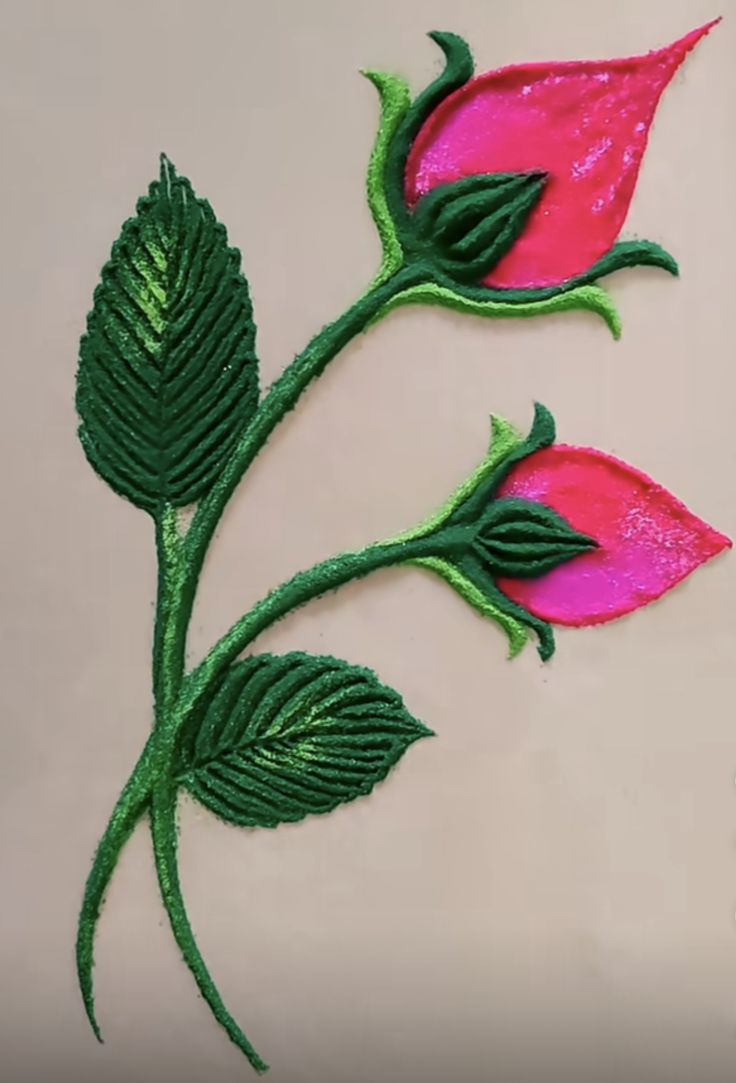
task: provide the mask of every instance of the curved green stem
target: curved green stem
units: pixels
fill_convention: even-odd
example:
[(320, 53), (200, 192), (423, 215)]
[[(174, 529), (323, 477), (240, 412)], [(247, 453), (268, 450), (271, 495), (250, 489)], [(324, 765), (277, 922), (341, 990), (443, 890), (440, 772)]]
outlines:
[(306, 601), (385, 564), (397, 562), (398, 550), (388, 559), (381, 546), (328, 561), (277, 589), (231, 630), (187, 680), (187, 696), (182, 696), (187, 633), (200, 574), (210, 541), (225, 508), (238, 483), (283, 417), (292, 409), (308, 386), (355, 336), (366, 329), (394, 296), (426, 280), (426, 270), (420, 266), (400, 268), (391, 278), (372, 287), (338, 319), (319, 332), (270, 389), (214, 487), (199, 506), (186, 537), (180, 536), (175, 508), (163, 506), (155, 517), (159, 575), (154, 635), (153, 674), (155, 705), (154, 729), (114, 809), (96, 853), (84, 892), (77, 937), (77, 973), (85, 1009), (95, 1035), (102, 1040), (96, 1017), (93, 986), (94, 940), (105, 894), (125, 842), (146, 810), (158, 805), (158, 813), (152, 815), (152, 829), (159, 839), (157, 858), (162, 894), (177, 941), (213, 1013), (258, 1071), (266, 1068), (225, 1008), (207, 972), (188, 923), (178, 880), (175, 837), (173, 846), (162, 846), (161, 823), (167, 819), (162, 796), (153, 786), (153, 778), (169, 779), (175, 737), (186, 713), (211, 678), (267, 626)]
[[(87, 1015), (98, 1040), (102, 1040), (95, 1013), (93, 989), (93, 944), (103, 899), (121, 850), (138, 821), (155, 800), (154, 777), (161, 777), (170, 789), (171, 758), (176, 735), (185, 717), (196, 705), (199, 698), (226, 666), (269, 626), (302, 605), (345, 584), (381, 568), (433, 556), (437, 551), (437, 539), (424, 537), (372, 545), (363, 550), (334, 557), (300, 573), (269, 593), (226, 633), (194, 671), (180, 685), (176, 678), (176, 658), (183, 662), (182, 641), (169, 630), (166, 615), (180, 610), (162, 604), (157, 625), (156, 671), (159, 690), (156, 707), (157, 724), (116, 805), (98, 849), (87, 883), (80, 917), (77, 944), (78, 977)], [(162, 870), (158, 874), (172, 886), (162, 893), (176, 939), (200, 988), (209, 982), (202, 994), (236, 1045), (262, 1065), (247, 1039), (226, 1010), (200, 956), (183, 908), (176, 864), (176, 843), (162, 845), (160, 825), (158, 831)], [(159, 795), (158, 823), (166, 819)], [(163, 565), (169, 569), (172, 560), (164, 554)], [(171, 578), (162, 573), (161, 590)], [(174, 705), (165, 709), (165, 701)]]
[(86, 1013), (95, 1036), (102, 1042), (101, 1032), (96, 1016), (93, 979), (95, 934), (106, 892), (122, 849), (149, 805), (157, 741), (157, 734), (162, 715), (162, 689), (169, 699), (177, 697), (183, 674), (186, 633), (186, 622), (181, 619), (187, 600), (181, 537), (178, 532), (176, 510), (167, 506), (156, 516), (156, 544), (159, 560), (158, 594), (155, 621), (153, 662), (156, 705), (156, 722), (142, 753), (117, 802), (96, 852), (86, 884), (78, 924), (76, 947), (77, 976)]
[(184, 671), (186, 635), (195, 582), (189, 576), (174, 509), (165, 509), (157, 522), (157, 548), (159, 556), (159, 599), (154, 647), (154, 675), (156, 715), (152, 763), (151, 827), (155, 859), (161, 895), (175, 938), (184, 958), (213, 1014), (232, 1040), (245, 1054), (256, 1070), (263, 1071), (267, 1068), (227, 1010), (207, 969), (198, 947), (188, 919), (180, 885), (177, 856), (176, 807), (177, 787), (173, 777), (172, 761), (176, 738), (182, 717), (178, 702)]
[(95, 1011), (93, 979), (95, 933), (106, 891), (123, 847), (148, 807), (151, 791), (151, 764), (153, 743), (151, 736), (116, 804), (104, 834), (98, 846), (86, 884), (78, 924), (76, 947), (76, 960), (78, 979), (86, 1013), (93, 1031), (98, 1040), (102, 1038)]
[(268, 1068), (227, 1009), (211, 977), (197, 945), (186, 910), (179, 877), (177, 847), (176, 808), (177, 787), (172, 768), (178, 730), (197, 700), (217, 676), (250, 641), (271, 624), (313, 598), (382, 567), (406, 561), (410, 557), (417, 559), (437, 551), (436, 539), (421, 538), (414, 541), (372, 546), (364, 550), (328, 560), (307, 571), (298, 574), (259, 603), (223, 637), (202, 663), (188, 678), (182, 695), (172, 711), (164, 717), (156, 750), (156, 765), (151, 807), (151, 829), (160, 890), (175, 939), (203, 997), (209, 1006), (215, 1018), (257, 1071), (262, 1072)]
[(198, 507), (185, 541), (188, 566), (189, 603), (187, 613), (189, 620), (197, 583), (209, 544), (229, 499), (245, 473), (280, 422), (296, 405), (300, 397), (310, 384), (351, 340), (366, 329), (389, 301), (404, 290), (425, 281), (427, 274), (426, 268), (413, 265), (401, 268), (388, 280), (364, 293), (344, 314), (321, 330), (287, 368), (271, 387), (217, 481)]
[[(195, 669), (185, 678), (180, 705), (182, 717), (193, 709), (204, 692), (224, 669), (259, 635), (274, 623), (304, 604), (353, 580), (361, 578), (378, 569), (438, 555), (438, 543), (436, 537), (422, 537), (416, 539), (374, 544), (362, 550), (333, 557), (295, 576), (269, 593), (230, 628)], [(443, 540), (443, 553), (453, 542), (446, 530)]]
[(154, 785), (152, 805), (151, 827), (156, 866), (161, 893), (175, 939), (204, 999), (215, 1017), (233, 1042), (245, 1055), (256, 1071), (264, 1073), (269, 1067), (260, 1057), (227, 1009), (210, 975), (199, 950), (188, 918), (180, 883), (177, 858), (176, 785), (169, 775)]
[[(173, 739), (179, 726), (213, 679), (259, 635), (272, 624), (302, 605), (353, 580), (385, 567), (429, 557), (436, 553), (436, 542), (422, 539), (373, 545), (361, 551), (331, 558), (309, 570), (301, 572), (271, 592), (229, 630), (194, 671), (184, 681), (181, 698), (174, 718), (167, 727)], [(92, 978), (94, 937), (104, 895), (123, 846), (150, 804), (155, 766), (165, 767), (166, 756), (162, 756), (155, 734), (152, 734), (116, 806), (99, 847), (88, 880), (80, 916), (77, 946), (77, 962), (79, 981), (87, 1014), (95, 1034), (101, 1039), (95, 1015)]]

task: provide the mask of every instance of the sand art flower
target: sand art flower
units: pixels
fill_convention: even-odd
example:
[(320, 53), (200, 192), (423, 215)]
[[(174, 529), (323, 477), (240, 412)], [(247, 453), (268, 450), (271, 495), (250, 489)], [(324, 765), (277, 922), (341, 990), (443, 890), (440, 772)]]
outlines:
[(647, 241), (617, 241), (629, 209), (659, 98), (687, 56), (718, 20), (712, 21), (666, 47), (632, 58), (592, 61), (543, 62), (513, 65), (473, 77), (473, 60), (464, 39), (449, 33), (431, 34), (446, 55), (446, 70), (412, 103), (404, 81), (381, 73), (367, 73), (382, 94), (383, 118), (368, 178), (371, 207), (384, 243), (384, 276), (405, 265), (418, 271), (411, 292), (391, 304), (421, 301), (489, 315), (535, 315), (562, 307), (596, 308), (618, 334), (618, 316), (593, 282), (622, 267), (650, 264), (677, 274), (676, 260), (658, 245)]

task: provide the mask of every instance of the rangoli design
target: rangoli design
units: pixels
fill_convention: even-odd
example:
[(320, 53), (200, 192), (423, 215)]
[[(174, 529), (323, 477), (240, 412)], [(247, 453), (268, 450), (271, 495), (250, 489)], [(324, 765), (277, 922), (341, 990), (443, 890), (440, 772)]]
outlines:
[(187, 635), (204, 560), (224, 509), (268, 438), (308, 387), (351, 340), (399, 305), (425, 303), (489, 317), (533, 317), (580, 308), (599, 314), (618, 338), (620, 317), (598, 279), (622, 268), (646, 264), (677, 274), (674, 258), (653, 242), (617, 239), (629, 207), (659, 98), (688, 53), (711, 28), (709, 23), (666, 48), (630, 59), (516, 65), (473, 78), (473, 63), (467, 43), (452, 33), (431, 34), (446, 58), (443, 72), (414, 100), (402, 78), (367, 71), (380, 96), (381, 119), (368, 170), (368, 199), (383, 245), (383, 261), (372, 284), (348, 310), (320, 331), (267, 391), (260, 391), (252, 307), (239, 256), (211, 208), (163, 155), (159, 175), (122, 229), (101, 276), (80, 348), (77, 394), (80, 439), (91, 466), (114, 490), (152, 518), (159, 569), (153, 653), (153, 730), (104, 830), (85, 889), (77, 940), (78, 977), (89, 1021), (100, 1039), (93, 989), (93, 947), (103, 899), (124, 844), (141, 818), (149, 819), (161, 897), (180, 951), (214, 1017), (258, 1072), (267, 1067), (226, 1007), (200, 952), (187, 913), (178, 870), (177, 803), (181, 790), (230, 824), (269, 828), (329, 810), (370, 792), (413, 742), (431, 733), (372, 671), (346, 661), (303, 653), (242, 655), (261, 632), (308, 601), (388, 565), (410, 566), (439, 577), (476, 611), (501, 627), (513, 657), (532, 636), (544, 661), (554, 652), (553, 624), (587, 626), (613, 620), (653, 601), (731, 543), (643, 473), (599, 450), (558, 444), (550, 411), (538, 404), (527, 436), (494, 415), (489, 450), (472, 476), (426, 522), (395, 537), (324, 561), (276, 587), (230, 628), (193, 670), (186, 667)]

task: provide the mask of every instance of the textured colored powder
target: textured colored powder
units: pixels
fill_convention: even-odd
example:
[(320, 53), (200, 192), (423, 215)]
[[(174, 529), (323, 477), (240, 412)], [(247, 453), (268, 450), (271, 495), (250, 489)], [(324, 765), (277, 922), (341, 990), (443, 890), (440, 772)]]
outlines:
[(540, 618), (561, 625), (589, 625), (613, 620), (658, 598), (706, 561), (731, 545), (731, 541), (694, 515), (668, 491), (634, 468), (597, 450), (556, 445), (531, 455), (517, 465), (503, 484), (499, 495), (536, 500), (553, 508), (577, 530), (596, 539), (600, 548), (583, 554), (543, 576), (534, 580), (502, 579), (497, 583), (502, 592)]
[(545, 170), (549, 175), (546, 190), (514, 246), (485, 279), (485, 284), (505, 288), (530, 288), (557, 284), (586, 271), (612, 247), (621, 229), (631, 201), (654, 113), (661, 95), (688, 53), (715, 23), (706, 24), (668, 47), (638, 57), (600, 61), (547, 62), (509, 66), (477, 77), (451, 95), (432, 113), (413, 144), (405, 172), (405, 194), (410, 207), (436, 186), (474, 175), (495, 172)]

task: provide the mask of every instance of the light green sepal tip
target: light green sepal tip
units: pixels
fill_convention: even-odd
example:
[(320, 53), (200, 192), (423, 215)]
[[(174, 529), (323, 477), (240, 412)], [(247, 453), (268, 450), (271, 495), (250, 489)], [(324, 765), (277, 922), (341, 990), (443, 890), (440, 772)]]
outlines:
[(372, 82), (379, 92), (381, 108), (381, 118), (368, 169), (367, 180), (367, 193), (369, 206), (380, 237), (383, 249), (382, 265), (373, 283), (373, 288), (384, 282), (400, 268), (403, 262), (403, 250), (393, 221), (389, 211), (385, 193), (385, 171), (388, 154), (392, 140), (411, 103), (410, 90), (405, 81), (398, 76), (376, 71), (362, 71), (363, 75)]
[(615, 340), (620, 338), (622, 328), (620, 316), (610, 295), (597, 285), (585, 285), (540, 301), (521, 302), (517, 303), (480, 300), (468, 297), (449, 288), (435, 283), (422, 283), (398, 294), (386, 303), (373, 320), (374, 323), (399, 306), (410, 304), (425, 304), (438, 305), (464, 313), (493, 318), (526, 318), (579, 309), (591, 311), (602, 317), (610, 329)]
[(457, 508), (476, 488), (522, 441), (522, 437), (511, 423), (502, 418), (491, 414), (491, 442), (488, 454), (471, 475), (465, 480), (442, 506), (430, 517), (415, 527), (391, 539), (392, 544), (409, 541), (426, 536), (442, 526)]
[(439, 575), (470, 605), (482, 616), (497, 623), (507, 635), (509, 643), (509, 659), (515, 658), (522, 650), (529, 638), (528, 630), (519, 622), (492, 604), (475, 585), (455, 567), (439, 558), (429, 557), (410, 562), (415, 565), (432, 571)]

